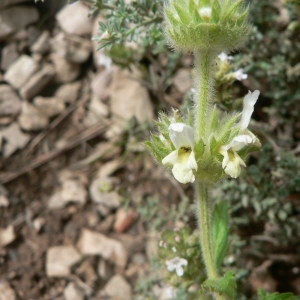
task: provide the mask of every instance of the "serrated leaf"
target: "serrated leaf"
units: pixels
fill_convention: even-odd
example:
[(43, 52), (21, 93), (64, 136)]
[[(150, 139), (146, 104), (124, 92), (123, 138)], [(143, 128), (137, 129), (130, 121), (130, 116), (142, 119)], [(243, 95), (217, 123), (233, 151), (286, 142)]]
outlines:
[(228, 235), (229, 231), (228, 226), (228, 222), (229, 218), (228, 213), (228, 205), (227, 201), (222, 201), (219, 203), (215, 204), (213, 214), (213, 236), (216, 262), (218, 269), (220, 268), (224, 258), (226, 255), (228, 248)]
[(297, 297), (295, 296), (291, 293), (287, 293), (281, 294), (277, 292), (277, 293), (270, 294), (265, 291), (261, 289), (258, 292), (259, 300), (297, 300)]
[(228, 271), (224, 276), (223, 278), (209, 279), (206, 280), (201, 286), (202, 290), (206, 292), (213, 292), (226, 296), (230, 299), (234, 299), (236, 292), (236, 282), (234, 274), (232, 271)]

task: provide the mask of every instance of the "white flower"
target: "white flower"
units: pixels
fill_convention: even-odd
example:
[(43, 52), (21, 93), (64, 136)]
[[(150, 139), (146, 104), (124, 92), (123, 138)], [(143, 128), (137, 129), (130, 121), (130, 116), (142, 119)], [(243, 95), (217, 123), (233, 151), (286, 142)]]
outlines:
[(176, 246), (175, 248), (173, 245), (172, 250), (172, 252), (175, 253), (177, 252)]
[(246, 166), (245, 162), (241, 159), (237, 152), (246, 146), (250, 144), (255, 144), (259, 145), (259, 141), (252, 133), (248, 132), (247, 128), (250, 122), (251, 116), (254, 110), (254, 106), (257, 100), (260, 92), (257, 90), (252, 93), (250, 92), (244, 97), (243, 104), (243, 109), (241, 119), (239, 124), (240, 126), (240, 134), (233, 138), (233, 140), (228, 144), (221, 147), (219, 152), (224, 156), (222, 163), (222, 166), (226, 174), (236, 179), (240, 174), (241, 170), (241, 166)]
[(245, 74), (243, 69), (239, 69), (233, 73), (233, 75), (237, 80), (241, 81), (245, 79), (247, 79), (248, 75), (246, 73)]
[(204, 21), (209, 21), (211, 19), (212, 9), (211, 7), (204, 7), (200, 9), (199, 10), (199, 14)]
[(183, 266), (187, 266), (188, 264), (187, 260), (179, 257), (176, 257), (172, 259), (167, 261), (166, 262), (167, 267), (168, 271), (173, 272), (175, 270), (177, 274), (179, 277), (183, 276), (184, 273)]
[(222, 62), (229, 61), (229, 60), (233, 60), (233, 56), (229, 56), (224, 52), (223, 52), (219, 54), (218, 57)]
[(169, 126), (169, 135), (172, 142), (176, 149), (164, 158), (162, 161), (163, 164), (169, 164), (173, 165), (172, 172), (175, 178), (180, 182), (185, 184), (186, 183), (195, 181), (195, 177), (193, 173), (193, 169), (197, 170), (198, 167), (195, 159), (194, 148), (194, 138), (193, 129), (189, 126), (185, 124), (181, 123), (174, 123)]

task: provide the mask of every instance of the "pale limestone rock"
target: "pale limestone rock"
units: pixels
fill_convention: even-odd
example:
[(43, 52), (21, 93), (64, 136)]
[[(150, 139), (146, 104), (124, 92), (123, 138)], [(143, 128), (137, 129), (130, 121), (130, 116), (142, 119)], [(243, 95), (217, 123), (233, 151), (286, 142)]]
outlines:
[(10, 65), (17, 59), (19, 55), (17, 49), (17, 44), (15, 43), (11, 43), (3, 47), (1, 54), (1, 69), (5, 71), (6, 70), (7, 70)]
[(35, 53), (43, 54), (48, 52), (50, 49), (50, 45), (49, 41), (50, 35), (49, 31), (43, 31), (42, 33), (34, 43), (31, 47), (31, 51)]
[(127, 230), (134, 222), (137, 218), (138, 217), (138, 213), (131, 208), (127, 209), (121, 208), (119, 208), (116, 214), (116, 216), (114, 226), (114, 230), (119, 233), (121, 233)]
[(33, 102), (36, 107), (43, 113), (47, 116), (50, 117), (51, 117), (55, 116), (59, 114), (64, 110), (66, 106), (64, 102), (57, 98), (53, 97), (46, 97), (39, 96), (35, 97)]
[(47, 250), (46, 261), (46, 270), (47, 276), (52, 277), (62, 277), (67, 276), (71, 274), (71, 270), (70, 270), (73, 265), (80, 261), (81, 257), (81, 254), (76, 250), (74, 246), (56, 246), (52, 247)]
[(0, 86), (0, 117), (5, 116), (15, 116), (19, 114), (21, 110), (21, 100), (14, 90), (8, 85), (4, 84), (3, 84), (1, 85)]
[(16, 300), (16, 296), (15, 292), (11, 287), (7, 281), (1, 280), (0, 283), (0, 300)]
[(106, 71), (99, 72), (94, 76), (91, 83), (91, 87), (93, 94), (97, 96), (99, 100), (103, 101), (107, 99), (109, 97), (111, 90), (110, 86), (112, 79), (112, 74), (113, 74), (111, 70), (104, 70)]
[(84, 294), (80, 288), (73, 282), (70, 282), (66, 287), (64, 290), (64, 294), (65, 300), (84, 300)]
[(65, 84), (60, 86), (55, 93), (55, 97), (59, 98), (60, 99), (66, 103), (71, 103), (75, 102), (78, 97), (79, 91), (81, 87), (81, 82), (79, 81), (71, 83), (69, 83)]
[(74, 81), (79, 75), (80, 74), (81, 68), (80, 64), (70, 62), (66, 59), (55, 53), (52, 53), (50, 57), (55, 67), (56, 73), (55, 80), (60, 83), (66, 83)]
[(130, 285), (121, 275), (117, 274), (112, 277), (105, 286), (104, 289), (107, 295), (111, 297), (115, 300), (131, 300), (132, 296), (132, 290)]
[(80, 2), (78, 2), (71, 5), (67, 5), (60, 10), (56, 16), (56, 18), (61, 28), (66, 32), (70, 34), (81, 35), (91, 35), (92, 29), (92, 19), (88, 17), (89, 13), (89, 7)]
[(10, 66), (7, 71), (4, 75), (4, 79), (14, 87), (18, 89), (19, 88), (23, 86), (28, 80), (31, 76), (33, 74), (37, 71), (39, 67), (37, 62), (33, 59), (30, 57), (26, 55), (22, 55), (12, 64)]
[(179, 69), (176, 73), (173, 79), (174, 86), (178, 89), (179, 92), (184, 93), (188, 92), (192, 87), (193, 86), (193, 82), (192, 78), (191, 69), (186, 69), (182, 68), (184, 69)]
[(31, 104), (25, 101), (22, 104), (22, 110), (21, 114), (18, 119), (21, 128), (25, 130), (32, 131), (41, 130), (47, 127), (49, 123), (48, 117), (44, 114), (41, 111)]
[(12, 123), (12, 124), (5, 128), (0, 131), (0, 140), (2, 135), (6, 142), (4, 145), (3, 150), (3, 156), (6, 158), (13, 154), (17, 149), (21, 149), (25, 147), (25, 145), (29, 142), (30, 138), (30, 135), (23, 133), (20, 129), (19, 125), (16, 123)]
[(55, 70), (53, 66), (49, 64), (46, 64), (41, 70), (37, 72), (31, 77), (29, 79), (22, 87), (20, 91), (21, 96), (26, 99), (29, 99), (39, 94), (39, 92), (43, 90), (43, 89), (51, 80), (54, 76), (55, 74)]
[(9, 226), (5, 228), (0, 228), (0, 247), (3, 247), (9, 244), (14, 241), (16, 237), (15, 234), (14, 229), (12, 225)]
[(126, 250), (121, 242), (107, 237), (100, 233), (86, 229), (83, 229), (80, 236), (77, 246), (81, 253), (85, 255), (98, 255), (122, 268), (126, 267), (128, 256)]
[(4, 39), (11, 34), (19, 30), (24, 28), (28, 25), (38, 21), (39, 17), (38, 10), (33, 6), (27, 6), (20, 5), (16, 6), (12, 6), (0, 11), (0, 41)]
[(136, 117), (139, 122), (150, 121), (154, 118), (153, 109), (152, 104), (149, 97), (147, 89), (138, 82), (137, 73), (131, 73), (127, 70), (123, 70), (116, 68), (113, 73), (113, 77), (111, 87), (111, 100), (111, 108), (114, 122), (120, 126), (121, 128), (125, 128), (126, 121), (127, 121), (133, 117)]

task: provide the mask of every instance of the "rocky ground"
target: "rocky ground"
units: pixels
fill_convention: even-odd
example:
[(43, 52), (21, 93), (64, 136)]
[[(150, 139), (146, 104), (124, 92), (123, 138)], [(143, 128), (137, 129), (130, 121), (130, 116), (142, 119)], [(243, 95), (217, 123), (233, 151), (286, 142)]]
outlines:
[[(128, 129), (127, 122), (134, 116), (141, 124), (155, 117), (147, 89), (138, 80), (138, 72), (132, 74), (113, 65), (103, 51), (96, 52), (97, 45), (91, 42), (91, 36), (97, 34), (98, 18), (88, 18), (89, 8), (80, 2), (69, 7), (60, 1), (48, 1), (35, 4), (31, 0), (0, 1), (0, 33), (1, 55), (0, 92), (0, 143), (1, 147), (0, 202), (0, 299), (6, 300), (21, 299), (31, 300), (50, 299), (78, 300), (83, 299), (132, 299), (133, 289), (138, 278), (149, 272), (149, 260), (156, 254), (157, 234), (146, 231), (146, 227), (135, 207), (146, 196), (159, 194), (163, 197), (178, 195), (164, 172), (156, 169), (152, 159), (144, 155), (145, 150), (133, 135), (124, 140), (124, 132)], [(163, 289), (159, 289), (158, 295), (163, 293)], [(130, 139), (130, 148), (126, 145)]]

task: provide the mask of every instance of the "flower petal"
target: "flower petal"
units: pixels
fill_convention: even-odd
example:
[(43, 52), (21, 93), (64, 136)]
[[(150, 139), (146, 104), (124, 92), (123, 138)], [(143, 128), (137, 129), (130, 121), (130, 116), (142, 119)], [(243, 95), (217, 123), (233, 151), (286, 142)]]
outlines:
[(182, 267), (181, 266), (177, 266), (176, 268), (176, 272), (179, 277), (183, 276), (184, 272)]
[(244, 97), (243, 104), (243, 109), (240, 124), (241, 129), (239, 130), (241, 131), (245, 130), (248, 126), (250, 122), (251, 117), (254, 110), (254, 106), (257, 101), (258, 97), (259, 97), (260, 91), (256, 90), (252, 93), (249, 91), (247, 95)]
[(169, 135), (176, 149), (178, 149), (182, 147), (189, 147), (193, 149), (194, 147), (194, 136), (193, 129), (189, 126), (183, 123), (171, 123), (169, 127)]
[(176, 180), (180, 182), (181, 183), (185, 184), (189, 182), (193, 182), (195, 181), (195, 177), (191, 168), (186, 167), (186, 165), (178, 163), (175, 163), (173, 167), (172, 172)]
[(164, 165), (169, 164), (173, 165), (177, 163), (178, 161), (178, 150), (175, 150), (173, 151), (165, 157), (164, 158), (162, 161), (163, 166)]
[(234, 137), (230, 144), (229, 144), (224, 147), (228, 147), (227, 149), (233, 148), (232, 149), (232, 150), (237, 151), (241, 150), (243, 148), (247, 145), (252, 143), (253, 141), (251, 136), (247, 135), (239, 135), (235, 137)]

